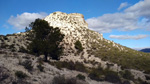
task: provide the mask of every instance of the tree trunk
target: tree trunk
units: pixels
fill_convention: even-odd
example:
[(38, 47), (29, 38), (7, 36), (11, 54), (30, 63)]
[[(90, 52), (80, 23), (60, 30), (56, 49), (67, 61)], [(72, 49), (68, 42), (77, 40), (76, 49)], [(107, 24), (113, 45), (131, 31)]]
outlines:
[(44, 54), (45, 56), (45, 60), (43, 61), (47, 62), (47, 58), (48, 54)]

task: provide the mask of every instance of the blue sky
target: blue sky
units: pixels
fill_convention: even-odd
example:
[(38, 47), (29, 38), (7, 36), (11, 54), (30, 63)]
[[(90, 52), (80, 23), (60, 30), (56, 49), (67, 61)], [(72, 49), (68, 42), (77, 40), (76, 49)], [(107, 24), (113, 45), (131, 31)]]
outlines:
[(22, 31), (24, 31), (25, 26), (26, 26), (36, 18), (43, 18), (51, 13), (58, 11), (64, 12), (67, 13), (80, 13), (84, 15), (84, 17), (88, 24), (90, 29), (91, 29), (98, 32), (103, 33), (104, 38), (108, 39), (127, 47), (139, 49), (137, 48), (145, 48), (150, 47), (150, 4), (150, 0), (0, 0), (0, 34), (7, 35), (5, 34), (10, 34)]

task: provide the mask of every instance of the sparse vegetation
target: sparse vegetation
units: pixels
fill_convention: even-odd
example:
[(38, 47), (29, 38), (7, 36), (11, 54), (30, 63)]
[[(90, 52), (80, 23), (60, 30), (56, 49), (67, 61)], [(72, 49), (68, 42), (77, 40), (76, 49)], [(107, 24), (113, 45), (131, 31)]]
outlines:
[(126, 70), (125, 71), (121, 71), (120, 74), (121, 74), (123, 78), (130, 80), (134, 80), (134, 76), (132, 75), (130, 71)]
[(33, 67), (32, 65), (32, 61), (30, 60), (26, 60), (22, 62), (21, 65), (23, 65), (25, 69), (29, 70), (27, 71), (32, 71)]
[(3, 67), (0, 66), (0, 82), (1, 82), (9, 77), (8, 71)]
[(119, 79), (123, 77), (119, 76), (119, 73), (113, 71), (108, 69), (109, 68), (103, 69), (99, 66), (100, 67), (90, 69), (89, 75), (88, 76), (92, 79), (98, 81), (108, 81), (114, 83), (119, 83), (120, 84), (121, 83), (121, 79)]
[[(87, 53), (90, 53), (96, 56), (97, 57), (98, 57), (105, 61), (109, 61), (113, 63), (115, 63), (122, 66), (122, 69), (137, 69), (143, 71), (141, 70), (145, 70), (146, 73), (149, 73), (150, 69), (149, 67), (150, 65), (150, 54), (148, 53), (139, 52), (135, 50), (129, 49), (131, 48), (124, 47), (118, 44), (114, 44), (117, 45), (120, 47), (122, 47), (126, 49), (124, 50), (118, 50), (120, 49), (114, 46), (113, 47), (113, 43), (108, 43), (104, 40), (99, 40), (98, 39), (99, 43), (90, 43), (92, 44), (91, 48), (93, 48)], [(102, 45), (104, 45), (105, 45), (105, 47), (101, 46)], [(102, 44), (100, 45), (99, 44), (100, 44)]]
[(20, 79), (12, 81), (12, 84), (33, 84), (28, 82), (25, 80)]
[(52, 84), (84, 84), (86, 83), (82, 83), (76, 80), (78, 79), (74, 78), (66, 78), (63, 76), (58, 76), (54, 77), (54, 78), (52, 82)]
[(42, 64), (38, 64), (37, 67), (42, 73), (44, 70), (44, 66), (43, 68)]
[(100, 81), (104, 81), (103, 69), (100, 67), (96, 68), (92, 68), (91, 71), (90, 71), (88, 76), (93, 80)]
[(113, 83), (121, 83), (121, 80), (117, 72), (111, 71), (107, 71), (107, 72), (105, 76), (105, 80)]
[(23, 79), (27, 77), (27, 76), (24, 72), (20, 71), (16, 71), (15, 74), (18, 78)]
[(79, 62), (75, 62), (75, 63), (71, 61), (69, 62), (61, 61), (63, 62), (59, 61), (57, 62), (51, 62), (49, 63), (55, 66), (59, 69), (66, 68), (71, 70), (75, 70), (83, 72), (87, 72), (87, 68), (81, 63)]
[(28, 53), (26, 52), (28, 52), (27, 49), (26, 49), (22, 46), (21, 46), (18, 52)]
[(81, 74), (79, 74), (75, 77), (79, 79), (79, 80), (83, 80), (84, 81), (85, 80), (85, 76)]

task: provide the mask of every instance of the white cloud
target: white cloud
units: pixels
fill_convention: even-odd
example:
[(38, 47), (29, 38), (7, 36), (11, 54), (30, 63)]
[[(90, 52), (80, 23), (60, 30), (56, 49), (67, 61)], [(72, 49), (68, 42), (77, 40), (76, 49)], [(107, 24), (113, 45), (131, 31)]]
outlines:
[(98, 31), (102, 33), (110, 32), (112, 29), (117, 29), (125, 31), (129, 30), (133, 30), (138, 28), (137, 24), (138, 20), (139, 19), (132, 14), (130, 13), (115, 13), (113, 14), (105, 14), (102, 16), (95, 18), (91, 18), (86, 20), (89, 26), (89, 28), (93, 29), (94, 30)]
[[(99, 31), (101, 33), (106, 33), (111, 32), (112, 29), (117, 29), (123, 31), (127, 31), (134, 30), (140, 28), (148, 29), (150, 26), (150, 7), (149, 3), (150, 5), (150, 0), (143, 0), (145, 1), (141, 1), (130, 7), (124, 10), (124, 12), (118, 13), (109, 14), (105, 14), (101, 16), (92, 18), (90, 18), (86, 20), (88, 24), (90, 29), (97, 31)], [(141, 18), (142, 16), (142, 20)]]
[(125, 12), (131, 13), (135, 13), (133, 14), (137, 16), (142, 16), (148, 18), (150, 18), (150, 0), (143, 0), (145, 1), (141, 1), (132, 6), (125, 10)]
[(126, 2), (122, 3), (121, 3), (118, 9), (118, 10), (122, 10), (120, 9), (124, 8), (128, 6), (128, 3)]
[(26, 12), (24, 13), (23, 13), (19, 15), (19, 14), (15, 17), (16, 16), (11, 16), (8, 21), (8, 23), (14, 26), (14, 28), (19, 29), (17, 30), (23, 29), (36, 19), (39, 18), (43, 18), (48, 15), (45, 13), (30, 13)]
[(133, 36), (129, 35), (110, 35), (109, 38), (120, 39), (136, 39), (134, 40), (142, 39), (148, 37), (148, 35), (137, 35)]

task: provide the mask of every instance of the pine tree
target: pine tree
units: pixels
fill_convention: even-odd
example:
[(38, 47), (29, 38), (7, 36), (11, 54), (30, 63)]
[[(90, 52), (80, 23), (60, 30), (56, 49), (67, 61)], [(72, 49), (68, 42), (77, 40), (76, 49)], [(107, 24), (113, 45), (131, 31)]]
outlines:
[(50, 26), (49, 25), (47, 21), (39, 19), (36, 19), (34, 23), (33, 21), (29, 26), (30, 27), (29, 29), (31, 30), (28, 30), (29, 34), (28, 35), (31, 41), (31, 42), (28, 46), (29, 51), (34, 54), (40, 55), (44, 54), (45, 56), (45, 61), (47, 61), (47, 56), (49, 56), (53, 58), (51, 59), (59, 60), (59, 57), (63, 50), (62, 51), (62, 46), (58, 44), (60, 44), (60, 43), (63, 39), (64, 35), (62, 34), (61, 33), (59, 28), (54, 28)]

